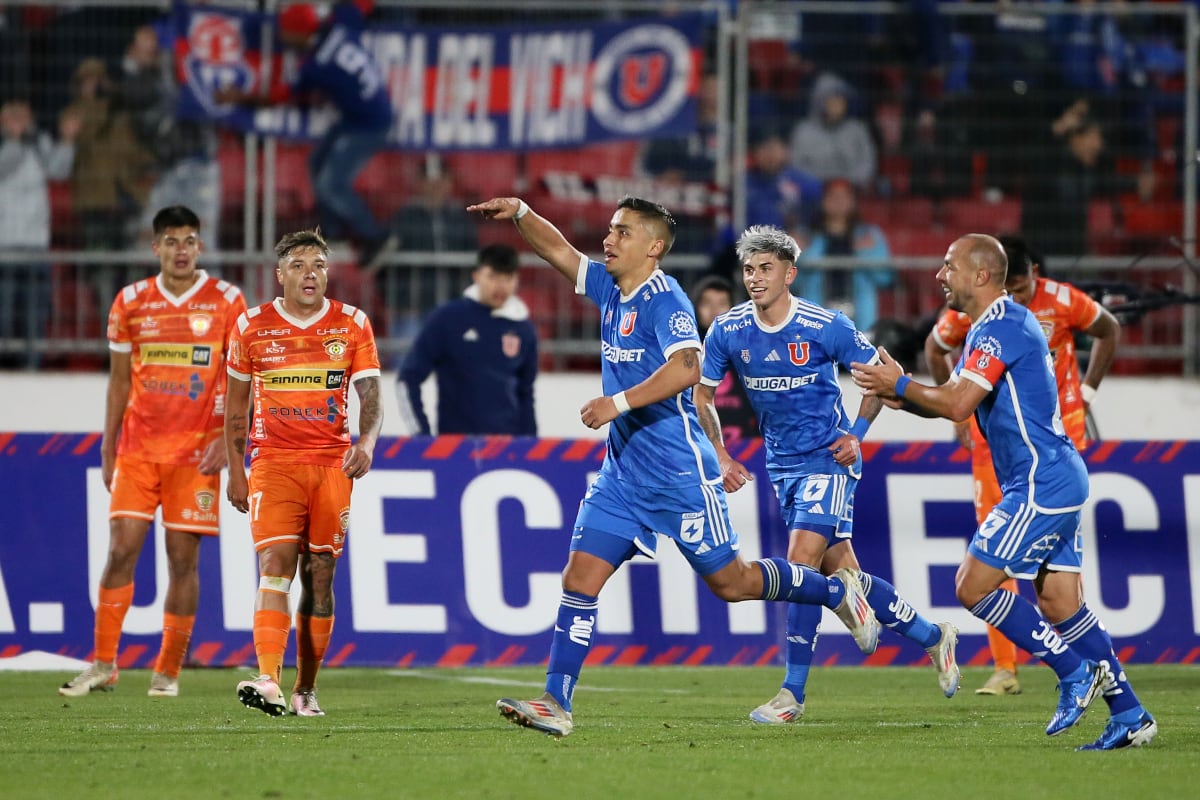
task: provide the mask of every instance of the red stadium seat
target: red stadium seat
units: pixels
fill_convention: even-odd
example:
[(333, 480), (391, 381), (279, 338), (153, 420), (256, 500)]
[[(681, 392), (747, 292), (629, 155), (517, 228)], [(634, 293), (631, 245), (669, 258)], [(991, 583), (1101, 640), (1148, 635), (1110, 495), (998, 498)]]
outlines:
[(987, 233), (995, 235), (1013, 233), (1020, 230), (1021, 220), (1021, 201), (1015, 198), (1005, 198), (997, 202), (992, 202), (982, 199), (949, 199), (944, 203), (945, 224), (949, 232), (956, 236), (968, 233)]
[(512, 196), (523, 194), (525, 190), (518, 167), (518, 154), (514, 152), (458, 152), (445, 155), (446, 166), (454, 177), (458, 194), (468, 200), (483, 200), (499, 196)]

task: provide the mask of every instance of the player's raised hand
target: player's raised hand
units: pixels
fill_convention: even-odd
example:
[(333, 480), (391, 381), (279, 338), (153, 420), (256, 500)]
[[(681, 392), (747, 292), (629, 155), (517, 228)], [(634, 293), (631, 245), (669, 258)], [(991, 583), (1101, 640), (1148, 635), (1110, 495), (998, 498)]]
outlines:
[(513, 197), (504, 197), (500, 198), (494, 198), (481, 203), (470, 205), (465, 209), (469, 212), (479, 212), (486, 218), (500, 220), (511, 219), (517, 214), (521, 206), (521, 199)]
[(898, 379), (904, 374), (902, 366), (892, 358), (885, 348), (879, 347), (878, 351), (880, 358), (880, 363), (871, 365), (857, 362), (851, 362), (851, 375), (855, 383), (860, 389), (863, 396), (878, 396), (882, 398), (895, 398), (895, 386)]

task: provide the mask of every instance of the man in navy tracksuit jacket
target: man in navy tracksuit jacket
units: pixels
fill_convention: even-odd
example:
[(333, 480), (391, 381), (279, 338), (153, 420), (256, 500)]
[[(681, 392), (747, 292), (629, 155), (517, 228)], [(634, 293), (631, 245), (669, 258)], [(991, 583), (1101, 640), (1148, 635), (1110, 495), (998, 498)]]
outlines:
[(537, 435), (532, 391), (538, 362), (536, 334), (525, 303), (515, 296), (518, 262), (516, 250), (506, 245), (492, 245), (480, 250), (472, 284), (461, 297), (437, 308), (428, 316), (401, 368), (399, 398), (401, 413), (415, 433), (429, 435), (432, 430), (421, 399), (421, 385), (432, 372), (436, 374), (438, 390), (437, 433)]

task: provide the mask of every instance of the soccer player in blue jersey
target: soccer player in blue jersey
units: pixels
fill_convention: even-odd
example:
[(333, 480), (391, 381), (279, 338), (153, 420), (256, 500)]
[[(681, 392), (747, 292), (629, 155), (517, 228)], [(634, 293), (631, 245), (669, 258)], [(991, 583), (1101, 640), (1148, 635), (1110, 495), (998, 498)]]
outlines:
[(777, 557), (748, 562), (739, 553), (737, 534), (730, 525), (716, 453), (700, 427), (690, 391), (700, 378), (700, 342), (691, 305), (678, 283), (658, 268), (674, 239), (674, 220), (664, 207), (642, 199), (625, 198), (618, 204), (603, 242), (604, 262), (591, 260), (570, 244), (557, 228), (517, 198), (496, 198), (467, 208), (494, 219), (511, 219), (531, 247), (600, 308), (603, 394), (581, 407), (581, 421), (593, 430), (609, 422), (607, 452), (597, 480), (587, 491), (575, 522), (549, 658), (545, 695), (533, 701), (501, 699), (496, 706), (510, 721), (563, 737), (573, 731), (572, 694), (593, 637), (599, 592), (618, 567), (638, 553), (654, 556), (657, 531), (669, 536), (714, 593), (728, 602), (757, 599), (820, 605), (833, 608), (864, 652), (874, 652), (880, 627), (868, 605), (856, 571), (848, 568), (830, 578)]
[[(701, 426), (715, 447), (727, 492), (737, 491), (755, 478), (743, 465), (731, 457), (723, 443), (714, 390), (732, 369), (745, 387), (759, 424), (766, 448), (768, 471), (789, 530), (788, 561), (830, 575), (843, 568), (860, 569), (851, 541), (855, 490), (861, 475), (860, 442), (883, 405), (878, 397), (862, 397), (854, 425), (845, 418), (837, 365), (878, 360), (875, 348), (845, 315), (797, 298), (789, 290), (797, 274), (795, 262), (801, 250), (794, 239), (776, 226), (754, 226), (745, 231), (735, 245), (749, 299), (715, 319), (705, 339), (702, 376), (695, 395)], [(932, 658), (944, 696), (953, 697), (961, 678), (955, 657), (957, 630), (947, 623), (933, 624), (913, 609), (885, 579), (863, 574), (861, 578), (866, 597), (880, 623), (921, 645)], [(782, 725), (799, 720), (804, 712), (805, 688), (816, 644), (821, 611), (818, 606), (792, 604), (788, 609), (784, 681), (776, 696), (750, 713), (753, 722)]]
[[(1003, 498), (978, 528), (956, 577), (957, 598), (973, 615), (993, 625), (1016, 644), (1044, 661), (1059, 677), (1060, 700), (1045, 732), (1053, 737), (1078, 723), (1096, 695), (1103, 693), (1111, 716), (1100, 738), (1077, 749), (1104, 750), (1147, 744), (1157, 735), (1157, 725), (1133, 691), (1104, 626), (1082, 600), (1080, 510), (1089, 493), (1087, 470), (1072, 441), (1064, 434), (1052, 359), (1036, 316), (1005, 293), (1007, 262), (1002, 245), (992, 237), (974, 233), (953, 242), (937, 275), (950, 307), (968, 315), (972, 323), (950, 381), (934, 388), (916, 382), (882, 349), (880, 364), (852, 363), (852, 376), (866, 395), (882, 397), (888, 405), (923, 415), (963, 421), (973, 414), (990, 445)], [(1033, 580), (1041, 615), (1028, 601), (999, 587), (1009, 576)]]

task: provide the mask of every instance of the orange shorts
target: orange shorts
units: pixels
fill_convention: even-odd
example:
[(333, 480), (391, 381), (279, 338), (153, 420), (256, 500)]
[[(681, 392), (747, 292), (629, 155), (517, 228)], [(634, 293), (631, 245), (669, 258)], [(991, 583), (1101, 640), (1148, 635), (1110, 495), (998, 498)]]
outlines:
[(316, 465), (260, 462), (251, 466), (249, 478), (249, 499), (250, 525), (256, 552), (276, 543), (291, 542), (299, 544), (301, 552), (331, 552), (335, 558), (341, 555), (349, 527), (350, 501), (353, 482), (337, 467)]
[(996, 504), (1000, 502), (1002, 495), (995, 472), (990, 449), (984, 439), (976, 438), (972, 452), (972, 470), (974, 481), (974, 503), (978, 525), (982, 524)]
[(219, 534), (219, 512), (220, 474), (202, 475), (195, 465), (160, 464), (118, 454), (112, 479), (109, 518), (131, 518), (153, 520), (157, 508), (161, 505), (164, 528), (208, 535)]

